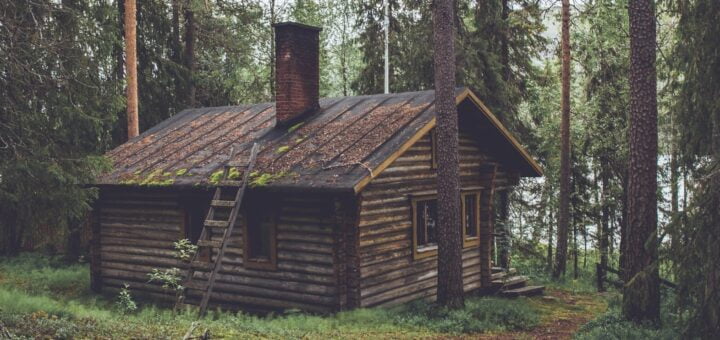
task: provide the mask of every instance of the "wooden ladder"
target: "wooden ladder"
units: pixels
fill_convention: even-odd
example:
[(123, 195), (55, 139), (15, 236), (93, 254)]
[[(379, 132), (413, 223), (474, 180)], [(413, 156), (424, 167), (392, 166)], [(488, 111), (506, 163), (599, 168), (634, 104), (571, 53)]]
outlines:
[[(186, 305), (185, 300), (188, 289), (204, 292), (199, 307), (199, 317), (205, 316), (217, 274), (222, 266), (222, 262), (227, 244), (230, 237), (243, 200), (250, 174), (253, 170), (257, 154), (257, 142), (251, 148), (251, 153), (244, 172), (241, 181), (229, 179), (229, 175), (234, 164), (229, 162), (224, 165), (222, 179), (218, 184), (213, 197), (197, 244), (198, 248), (190, 260), (186, 278), (182, 285), (183, 287), (177, 298), (175, 309)], [(215, 215), (217, 209), (230, 209), (228, 218), (224, 220), (216, 220)], [(212, 233), (210, 229), (223, 230), (220, 240), (211, 240)], [(201, 249), (207, 249), (211, 260), (208, 262), (200, 260)], [(227, 190), (236, 190), (233, 200), (222, 200)], [(194, 277), (197, 271), (210, 272), (207, 280)], [(212, 261), (213, 248), (218, 250), (214, 261)], [(230, 162), (234, 156), (234, 152), (231, 151)]]

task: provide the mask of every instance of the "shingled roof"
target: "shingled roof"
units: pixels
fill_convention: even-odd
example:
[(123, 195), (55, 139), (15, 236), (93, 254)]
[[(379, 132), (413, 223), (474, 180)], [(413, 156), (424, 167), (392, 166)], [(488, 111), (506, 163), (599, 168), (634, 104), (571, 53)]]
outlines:
[[(226, 162), (245, 163), (254, 142), (261, 146), (256, 167), (258, 176), (265, 175), (269, 180), (266, 186), (276, 188), (305, 188), (351, 190), (358, 192), (373, 177), (378, 175), (389, 164), (388, 160), (406, 149), (435, 125), (434, 91), (415, 92), (320, 99), (319, 110), (299, 124), (289, 128), (276, 128), (274, 103), (192, 109), (185, 110), (107, 153), (113, 164), (112, 171), (98, 178), (97, 185), (163, 185), (182, 186), (211, 185), (211, 178)], [(541, 176), (541, 169), (528, 154), (481, 102), (465, 87), (457, 90), (457, 104), (468, 103), (477, 109), (479, 121), (477, 129), (484, 134), (490, 133), (502, 139), (501, 145), (504, 153), (512, 153), (508, 159), (522, 176)], [(237, 152), (233, 160), (228, 159), (232, 147)]]

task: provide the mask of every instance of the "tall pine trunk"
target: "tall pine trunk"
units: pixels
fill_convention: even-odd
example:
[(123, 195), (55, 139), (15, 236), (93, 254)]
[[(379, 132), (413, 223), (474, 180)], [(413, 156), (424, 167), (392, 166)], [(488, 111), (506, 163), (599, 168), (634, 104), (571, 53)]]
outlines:
[(125, 0), (124, 12), (125, 46), (126, 56), (125, 60), (127, 73), (127, 110), (128, 140), (139, 134), (138, 105), (137, 64), (136, 41), (136, 0)]
[(569, 219), (570, 177), (570, 74), (570, 44), (569, 23), (570, 19), (569, 6), (569, 0), (562, 0), (562, 80), (561, 109), (562, 113), (561, 122), (561, 149), (560, 190), (558, 222), (558, 232), (556, 252), (556, 262), (553, 277), (558, 278), (565, 273), (566, 267), (568, 241)]
[(605, 291), (603, 283), (604, 283), (607, 273), (606, 269), (608, 265), (609, 235), (610, 230), (609, 225), (610, 216), (611, 212), (609, 204), (610, 198), (610, 170), (607, 158), (601, 157), (600, 164), (601, 168), (600, 172), (602, 193), (601, 204), (601, 220), (599, 234), (600, 268), (598, 281), (600, 284), (598, 288), (601, 291)]
[(442, 305), (452, 308), (460, 308), (464, 306), (460, 224), (460, 203), (458, 149), (458, 118), (455, 100), (455, 81), (454, 22), (453, 0), (435, 0), (434, 5), (433, 35), (434, 41), (434, 73), (437, 119), (438, 172), (437, 176), (438, 208), (438, 278), (437, 301)]
[[(269, 85), (270, 91), (271, 101), (275, 101), (275, 71), (275, 38), (272, 30), (271, 29), (270, 48), (269, 56), (270, 62), (270, 78)], [(272, 27), (276, 20), (275, 4), (275, 0), (270, 0), (269, 8), (270, 14), (270, 26)]]
[(195, 56), (195, 39), (196, 31), (195, 14), (189, 1), (184, 12), (185, 20), (185, 45), (184, 58), (185, 66), (188, 71), (187, 93), (188, 107), (196, 107), (195, 67), (196, 69)]
[[(510, 195), (513, 190), (508, 188), (499, 192), (497, 220), (495, 224), (499, 236), (496, 237), (497, 243), (498, 265), (503, 268), (509, 269), (510, 265), (511, 231), (509, 221), (509, 215)], [(501, 17), (502, 23), (501, 48), (501, 62), (503, 67), (502, 74), (503, 80), (507, 86), (511, 78), (511, 72), (509, 52), (509, 14), (510, 10), (508, 0), (502, 0), (502, 8)]]
[(625, 252), (626, 280), (623, 295), (623, 313), (626, 319), (638, 322), (646, 321), (659, 322), (660, 301), (657, 253), (657, 196), (657, 159), (658, 141), (657, 134), (656, 45), (656, 30), (653, 0), (629, 0), (630, 40), (630, 129), (628, 183), (628, 215)]

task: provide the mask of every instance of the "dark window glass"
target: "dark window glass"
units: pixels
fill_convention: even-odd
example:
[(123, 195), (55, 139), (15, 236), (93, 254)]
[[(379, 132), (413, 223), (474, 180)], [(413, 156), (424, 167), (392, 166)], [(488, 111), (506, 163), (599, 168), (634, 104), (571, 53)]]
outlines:
[(478, 228), (477, 227), (477, 219), (478, 215), (477, 208), (477, 194), (469, 194), (464, 196), (465, 216), (464, 215), (465, 237), (477, 237)]
[(265, 260), (269, 261), (271, 258), (271, 247), (274, 224), (274, 216), (268, 208), (258, 206), (254, 204), (248, 211), (247, 222), (247, 233), (246, 237), (248, 237), (247, 243), (249, 254), (247, 254), (249, 260)]
[(437, 209), (437, 200), (433, 199), (429, 200), (420, 200), (416, 202), (416, 225), (417, 245), (418, 247), (436, 245), (436, 239)]

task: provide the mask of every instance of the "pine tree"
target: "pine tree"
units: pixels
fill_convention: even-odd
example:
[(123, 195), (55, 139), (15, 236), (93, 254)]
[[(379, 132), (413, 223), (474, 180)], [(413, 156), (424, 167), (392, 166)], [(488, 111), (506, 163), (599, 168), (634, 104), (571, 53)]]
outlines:
[(659, 322), (660, 304), (658, 263), (657, 256), (657, 159), (658, 143), (657, 131), (656, 48), (656, 26), (653, 0), (630, 0), (628, 9), (630, 26), (630, 124), (629, 141), (630, 150), (627, 194), (628, 200), (627, 225), (624, 231), (627, 243), (624, 248), (626, 280), (623, 292), (623, 313), (625, 318), (638, 322), (644, 321)]
[(452, 308), (460, 308), (464, 306), (463, 274), (462, 265), (462, 246), (460, 230), (460, 205), (458, 143), (458, 118), (455, 100), (455, 59), (453, 18), (454, 18), (453, 0), (436, 0), (433, 5), (433, 42), (434, 46), (435, 104), (437, 112), (437, 125), (438, 169), (437, 173), (438, 195), (438, 278), (437, 299), (440, 304)]
[(570, 99), (570, 34), (569, 30), (570, 18), (569, 0), (562, 0), (562, 66), (561, 123), (560, 127), (561, 131), (560, 174), (560, 197), (558, 217), (558, 231), (556, 253), (556, 262), (553, 274), (553, 277), (558, 278), (565, 273), (567, 252), (567, 242), (569, 226), (570, 200)]
[(139, 133), (138, 106), (138, 89), (137, 66), (136, 28), (136, 4), (135, 0), (125, 0), (124, 11), (125, 56), (125, 60), (127, 75), (127, 107), (128, 139), (136, 137)]

